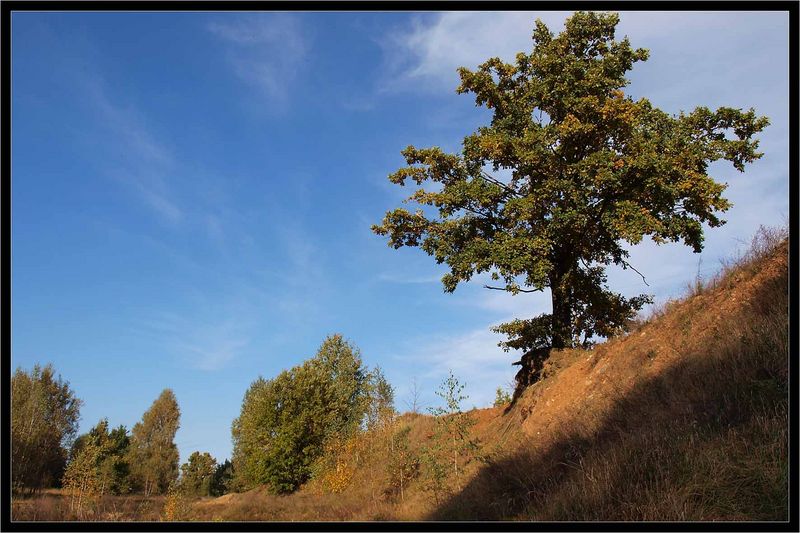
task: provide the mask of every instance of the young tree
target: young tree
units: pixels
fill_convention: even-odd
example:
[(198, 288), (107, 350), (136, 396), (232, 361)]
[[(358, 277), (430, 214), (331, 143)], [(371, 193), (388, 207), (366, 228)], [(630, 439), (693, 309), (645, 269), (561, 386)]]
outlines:
[(511, 403), (512, 399), (511, 394), (505, 390), (501, 387), (496, 388), (496, 397), (492, 406), (496, 407), (503, 406)]
[[(471, 414), (461, 411), (461, 403), (468, 397), (462, 394), (465, 385), (459, 382), (451, 371), (435, 394), (444, 400), (444, 406), (428, 409), (435, 418), (435, 431), (433, 437), (439, 449), (443, 450), (447, 456), (451, 457), (456, 484), (460, 484), (460, 478), (464, 464), (469, 457), (478, 447), (477, 443), (470, 435), (470, 429), (476, 423)], [(458, 465), (462, 465), (461, 471)]]
[(416, 377), (413, 376), (410, 389), (410, 398), (405, 402), (410, 412), (414, 414), (419, 414), (420, 408), (419, 400), (420, 396), (420, 391), (418, 383)]
[(101, 448), (91, 440), (87, 440), (75, 453), (65, 471), (62, 482), (64, 488), (70, 496), (70, 511), (77, 513), (82, 518), (87, 507), (91, 507), (95, 505), (100, 494), (100, 483), (98, 465), (100, 461)]
[(173, 441), (179, 427), (180, 411), (174, 393), (169, 389), (165, 389), (144, 414), (141, 421), (133, 426), (130, 444), (130, 461), (132, 478), (139, 488), (145, 495), (165, 493), (172, 482), (176, 481), (178, 476), (179, 454), (176, 446)]
[(42, 368), (37, 363), (29, 373), (18, 367), (11, 379), (11, 469), (12, 487), (14, 491), (34, 491), (54, 484), (61, 480), (67, 460), (67, 450), (77, 431), (81, 402), (69, 387), (69, 383), (56, 376), (53, 366), (49, 364)]
[(399, 491), (401, 497), (401, 501), (404, 501), (405, 490), (409, 482), (418, 475), (420, 462), (416, 453), (411, 449), (409, 439), (409, 434), (411, 427), (406, 425), (398, 430), (393, 432), (391, 436), (391, 445), (389, 458), (386, 464), (389, 484), (392, 489)]
[(366, 402), (366, 417), (365, 424), (367, 430), (374, 430), (386, 425), (392, 420), (395, 414), (394, 403), (394, 389), (385, 377), (379, 365), (367, 374), (364, 398)]
[(634, 63), (648, 59), (648, 50), (632, 48), (627, 38), (615, 41), (616, 14), (578, 12), (566, 20), (565, 30), (556, 37), (539, 19), (535, 22), (532, 53), (518, 53), (513, 65), (492, 57), (473, 71), (461, 67), (459, 93), (474, 93), (476, 104), (492, 111), (492, 121), (464, 139), (460, 154), (447, 154), (437, 147), (420, 149), (410, 146), (402, 152), (408, 165), (388, 177), (397, 185), (434, 183), (433, 190), (419, 189), (408, 198), (422, 207), (413, 213), (401, 208), (390, 211), (373, 231), (388, 238), (390, 247), (417, 246), (451, 269), (441, 280), (447, 293), (479, 273), (487, 272), (502, 285), (486, 287), (512, 293), (550, 291), (553, 312), (528, 319), (518, 319), (495, 328), (508, 337), (500, 346), (524, 351), (533, 362), (524, 366), (536, 379), (549, 350), (591, 344), (593, 336), (607, 337), (620, 331), (650, 297), (642, 295), (628, 299), (607, 288), (605, 268), (611, 264), (631, 269), (625, 244), (637, 244), (647, 235), (655, 242), (682, 242), (700, 253), (703, 246), (703, 223), (715, 228), (725, 222), (717, 216), (732, 205), (722, 194), (726, 187), (708, 174), (709, 163), (722, 159), (730, 161), (737, 170), (760, 157), (754, 136), (770, 123), (753, 112), (724, 107), (713, 111), (701, 106), (691, 112), (669, 115), (643, 98), (635, 101), (621, 90), (629, 83), (625, 76)]
[(185, 494), (196, 496), (208, 496), (212, 495), (215, 475), (217, 468), (216, 460), (208, 453), (202, 453), (195, 451), (189, 457), (186, 463), (181, 466), (181, 474), (180, 487)]

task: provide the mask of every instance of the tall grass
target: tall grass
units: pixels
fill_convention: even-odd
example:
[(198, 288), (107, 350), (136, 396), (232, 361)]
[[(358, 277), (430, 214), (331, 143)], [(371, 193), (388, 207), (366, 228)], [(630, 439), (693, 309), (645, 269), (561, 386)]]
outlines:
[[(532, 441), (494, 460), (465, 489), (428, 517), (433, 519), (538, 520), (784, 520), (788, 518), (788, 277), (785, 259), (787, 243), (784, 231), (761, 229), (748, 250), (730, 261), (704, 290), (727, 289), (751, 279), (763, 268), (776, 268), (775, 256), (782, 257), (777, 273), (762, 281), (733, 312), (721, 317), (702, 337), (686, 343), (678, 362), (652, 378), (638, 383), (629, 393), (616, 399), (611, 411), (584, 419), (584, 423), (558, 427), (555, 443), (543, 448)], [(708, 320), (698, 313), (713, 314), (716, 308), (692, 306), (681, 312), (699, 314), (683, 317), (667, 315), (662, 320)], [(651, 334), (658, 335), (657, 323)]]

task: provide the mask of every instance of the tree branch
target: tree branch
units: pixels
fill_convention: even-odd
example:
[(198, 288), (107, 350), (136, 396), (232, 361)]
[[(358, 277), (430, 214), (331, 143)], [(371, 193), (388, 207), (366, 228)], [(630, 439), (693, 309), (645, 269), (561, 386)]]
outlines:
[[(509, 286), (503, 287), (497, 287), (485, 285), (483, 287), (488, 289), (495, 290), (499, 290), (503, 291), (512, 292), (508, 287)], [(527, 289), (517, 288), (517, 292), (529, 293), (540, 292), (544, 289)]]
[(519, 193), (504, 183), (485, 172), (482, 169), (479, 177), (490, 183), (494, 184), (502, 188), (512, 196), (520, 198), (521, 196)]
[(639, 274), (645, 284), (645, 285), (649, 287), (649, 285), (646, 280), (644, 275), (640, 272), (634, 267), (627, 262), (623, 260), (621, 260), (622, 265), (623, 263), (623, 268), (629, 268), (633, 270), (638, 274)]

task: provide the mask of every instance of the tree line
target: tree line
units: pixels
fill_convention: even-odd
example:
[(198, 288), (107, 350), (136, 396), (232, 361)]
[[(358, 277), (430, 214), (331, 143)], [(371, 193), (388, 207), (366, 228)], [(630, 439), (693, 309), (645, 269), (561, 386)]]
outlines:
[[(41, 366), (37, 364), (28, 373), (19, 367), (12, 377), (12, 447), (12, 487), (15, 494), (29, 495), (48, 487), (62, 487), (74, 496), (76, 506), (81, 507), (83, 499), (107, 494), (116, 495), (135, 492), (146, 495), (163, 494), (179, 479), (179, 453), (173, 439), (179, 427), (180, 411), (177, 400), (172, 390), (165, 388), (130, 431), (123, 425), (111, 429), (107, 419), (102, 419), (85, 434), (77, 435), (80, 408), (82, 403), (66, 381), (57, 375), (52, 365)], [(194, 493), (221, 493), (230, 477), (230, 461), (219, 465), (208, 455), (195, 452), (181, 468), (186, 485)]]
[(29, 372), (17, 368), (12, 380), (12, 473), (14, 494), (30, 494), (47, 487), (62, 487), (70, 497), (71, 509), (79, 513), (103, 496), (136, 493), (146, 495), (216, 496), (266, 485), (273, 493), (290, 493), (313, 478), (332, 493), (346, 489), (364, 458), (378, 453), (387, 491), (404, 499), (408, 484), (419, 477), (436, 498), (455, 480), (456, 485), (477, 448), (470, 435), (471, 416), (461, 411), (463, 385), (451, 374), (438, 392), (445, 406), (429, 410), (435, 419), (434, 430), (422, 447), (411, 447), (408, 422), (402, 422), (394, 405), (394, 390), (379, 367), (367, 368), (356, 345), (337, 334), (327, 337), (313, 357), (271, 379), (257, 378), (245, 392), (239, 416), (232, 423), (231, 432), (234, 446), (231, 460), (220, 463), (208, 452), (194, 451), (181, 466), (174, 438), (180, 424), (180, 409), (173, 391), (165, 388), (130, 431), (123, 424), (112, 428), (105, 417), (84, 434), (77, 435), (81, 400), (52, 367), (35, 365)]

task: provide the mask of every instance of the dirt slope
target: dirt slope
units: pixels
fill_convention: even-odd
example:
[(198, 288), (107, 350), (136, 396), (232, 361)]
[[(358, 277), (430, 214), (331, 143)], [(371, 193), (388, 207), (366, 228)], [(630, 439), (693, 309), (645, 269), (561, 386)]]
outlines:
[[(546, 367), (544, 380), (529, 388), (511, 409), (496, 408), (475, 410), (474, 436), (482, 443), (482, 460), (472, 461), (463, 480), (451, 480), (451, 492), (439, 502), (424, 488), (423, 478), (412, 482), (403, 499), (386, 491), (385, 450), (376, 450), (364, 459), (344, 493), (328, 494), (311, 484), (292, 496), (274, 496), (261, 489), (195, 503), (194, 517), (206, 520), (419, 520), (431, 519), (524, 520), (783, 520), (787, 517), (788, 243), (784, 241), (755, 250), (686, 299), (666, 305), (660, 313), (625, 336), (611, 340), (590, 350), (567, 350), (554, 355)], [(432, 422), (428, 416), (404, 415), (399, 423), (411, 425), (412, 448), (421, 449), (431, 434)]]

